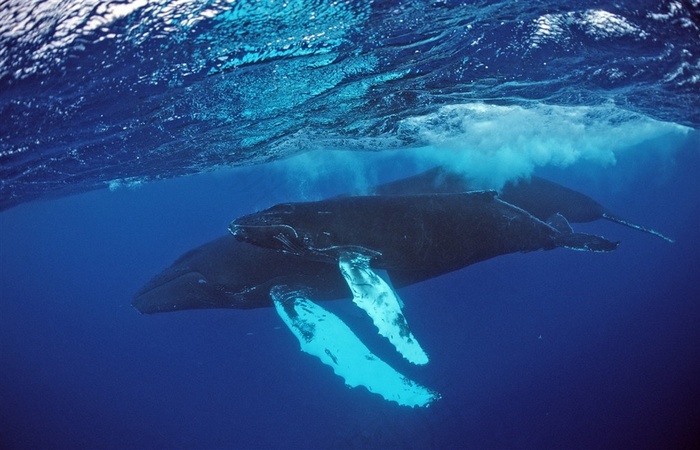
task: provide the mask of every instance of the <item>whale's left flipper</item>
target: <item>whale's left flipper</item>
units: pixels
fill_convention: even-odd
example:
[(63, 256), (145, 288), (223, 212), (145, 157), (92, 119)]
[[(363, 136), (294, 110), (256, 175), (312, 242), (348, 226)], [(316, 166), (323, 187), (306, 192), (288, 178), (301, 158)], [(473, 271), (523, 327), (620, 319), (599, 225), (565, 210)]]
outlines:
[(347, 326), (343, 321), (307, 298), (303, 290), (285, 286), (274, 286), (270, 292), (277, 312), (288, 327), (300, 342), (302, 351), (318, 357), (323, 363), (331, 367), (335, 373), (344, 379), (346, 384), (351, 387), (364, 386), (371, 392), (381, 395), (385, 399), (406, 406), (426, 406), (440, 398), (438, 394), (405, 377), (372, 353)]
[(402, 303), (392, 288), (369, 267), (370, 257), (358, 252), (345, 251), (340, 253), (339, 258), (340, 269), (350, 288), (353, 295), (353, 302), (367, 313), (372, 319), (380, 334), (388, 339), (403, 356), (411, 363), (422, 365), (428, 363), (428, 357), (409, 329), (406, 319), (401, 310)]

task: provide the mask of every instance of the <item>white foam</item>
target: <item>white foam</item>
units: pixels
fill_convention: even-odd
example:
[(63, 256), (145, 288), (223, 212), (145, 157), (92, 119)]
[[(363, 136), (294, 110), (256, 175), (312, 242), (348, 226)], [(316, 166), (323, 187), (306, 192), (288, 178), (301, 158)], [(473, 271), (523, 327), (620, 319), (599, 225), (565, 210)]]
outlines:
[(543, 15), (534, 20), (532, 33), (530, 39), (530, 46), (535, 49), (550, 41), (564, 43), (571, 39), (573, 31), (579, 31), (597, 40), (627, 36), (631, 36), (641, 39), (645, 39), (649, 36), (641, 28), (624, 17), (602, 10), (591, 9), (589, 10)]
[[(106, 2), (102, 0), (29, 0), (27, 1), (11, 1), (3, 4), (3, 14), (0, 18), (0, 36), (14, 39), (18, 46), (27, 46), (31, 48), (38, 43), (43, 43), (23, 58), (23, 66), (11, 74), (17, 78), (21, 78), (61, 62), (70, 50), (84, 48), (80, 42), (85, 39), (90, 39), (98, 32), (107, 32), (118, 20), (143, 12), (142, 26), (130, 27), (127, 31), (136, 41), (140, 41), (151, 35), (166, 33), (174, 28), (184, 29), (192, 26), (200, 21), (217, 15), (229, 8), (227, 0), (217, 0), (210, 2), (179, 0), (168, 2), (150, 2), (146, 0), (128, 0), (117, 2)], [(3, 65), (10, 61), (0, 57), (0, 75), (9, 74), (10, 68)], [(119, 34), (107, 33), (100, 39), (125, 38), (124, 30), (119, 30)]]
[(625, 18), (603, 10), (587, 10), (582, 13), (576, 21), (581, 26), (587, 34), (599, 39), (610, 37), (619, 37), (628, 35), (643, 38), (648, 37), (648, 34)]
[(122, 188), (131, 188), (131, 189), (140, 187), (146, 180), (146, 179), (138, 177), (127, 177), (129, 178), (117, 179), (111, 180), (106, 183), (110, 191), (115, 191)]
[[(583, 161), (596, 163), (602, 167), (614, 165), (618, 156), (626, 152), (651, 150), (645, 143), (659, 138), (684, 139), (692, 128), (661, 121), (608, 104), (593, 106), (560, 106), (537, 103), (505, 106), (476, 102), (444, 106), (429, 114), (409, 118), (402, 121), (396, 134), (334, 141), (330, 135), (318, 145), (298, 136), (300, 148), (307, 144), (315, 150), (269, 164), (271, 176), (284, 185), (283, 196), (277, 200), (314, 200), (347, 192), (365, 193), (369, 187), (396, 177), (392, 175), (387, 178), (387, 167), (396, 168), (401, 174), (416, 173), (438, 165), (443, 165), (455, 172), (463, 174), (478, 182), (480, 188), (499, 189), (505, 182), (530, 175), (537, 167), (568, 167)], [(398, 137), (416, 143), (416, 147), (408, 148), (398, 146)], [(662, 155), (675, 147), (654, 149)], [(327, 141), (335, 142), (333, 146), (322, 148)], [(333, 191), (323, 191), (330, 184)], [(362, 149), (374, 150), (365, 153)]]
[(531, 107), (490, 105), (481, 102), (440, 107), (435, 113), (406, 119), (401, 125), (402, 132), (413, 135), (428, 147), (416, 152), (416, 157), (426, 162), (425, 166), (441, 164), (478, 181), (481, 188), (500, 188), (506, 181), (529, 175), (536, 167), (551, 166), (566, 167), (580, 161), (590, 161), (605, 166), (615, 164), (617, 155), (646, 141), (672, 134), (683, 136), (691, 129), (677, 124), (659, 121), (609, 105), (568, 107), (539, 104)]

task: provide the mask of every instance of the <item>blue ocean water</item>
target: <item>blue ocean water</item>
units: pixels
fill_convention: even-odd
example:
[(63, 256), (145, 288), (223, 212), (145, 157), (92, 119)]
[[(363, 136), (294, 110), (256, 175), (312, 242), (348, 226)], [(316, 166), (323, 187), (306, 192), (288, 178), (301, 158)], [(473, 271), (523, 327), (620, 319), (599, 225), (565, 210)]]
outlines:
[[(641, 2), (401, 2), (141, 2), (0, 2), (0, 320), (0, 443), (3, 448), (693, 448), (700, 445), (700, 302), (700, 194), (700, 39), (697, 1)], [(620, 215), (674, 237), (675, 244), (611, 223), (574, 224), (575, 229), (622, 241), (616, 252), (597, 254), (560, 250), (501, 256), (401, 290), (411, 328), (432, 359), (426, 367), (412, 367), (375, 333), (370, 320), (348, 301), (325, 302), (378, 355), (411, 378), (440, 392), (443, 398), (428, 408), (403, 408), (361, 388), (351, 389), (314, 357), (304, 354), (273, 309), (184, 311), (143, 316), (130, 306), (132, 296), (146, 281), (186, 251), (224, 234), (231, 219), (283, 201), (318, 199), (411, 175), (438, 163), (468, 175), (490, 188), (521, 176), (540, 175), (586, 193)]]

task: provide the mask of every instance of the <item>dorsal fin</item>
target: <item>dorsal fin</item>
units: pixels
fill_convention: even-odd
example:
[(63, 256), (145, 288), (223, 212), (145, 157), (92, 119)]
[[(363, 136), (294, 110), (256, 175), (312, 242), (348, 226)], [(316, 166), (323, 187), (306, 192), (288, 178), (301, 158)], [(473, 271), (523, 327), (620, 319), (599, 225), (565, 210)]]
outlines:
[(556, 213), (548, 218), (547, 223), (548, 224), (563, 234), (569, 234), (573, 233), (573, 229), (565, 217), (559, 213)]
[(477, 197), (481, 197), (485, 200), (495, 199), (498, 195), (498, 191), (494, 190), (475, 190), (473, 191), (467, 191), (466, 194)]

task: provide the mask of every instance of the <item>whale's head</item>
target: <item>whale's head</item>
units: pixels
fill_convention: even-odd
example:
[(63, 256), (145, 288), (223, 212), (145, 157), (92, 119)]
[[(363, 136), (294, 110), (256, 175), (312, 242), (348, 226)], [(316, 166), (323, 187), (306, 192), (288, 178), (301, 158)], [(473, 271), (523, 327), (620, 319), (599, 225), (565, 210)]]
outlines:
[(134, 296), (132, 304), (139, 312), (146, 314), (191, 309), (214, 308), (226, 308), (231, 306), (224, 295), (212, 287), (212, 283), (207, 276), (198, 271), (182, 267), (172, 267), (159, 274), (144, 285)]
[(337, 228), (337, 222), (335, 214), (331, 211), (324, 209), (319, 209), (316, 205), (309, 203), (282, 203), (260, 212), (240, 217), (229, 224), (229, 231), (240, 240), (257, 246), (318, 260), (332, 259), (336, 257), (337, 249), (341, 243), (336, 241), (339, 235), (333, 231)]
[(290, 203), (284, 203), (256, 213), (243, 216), (231, 222), (228, 229), (238, 240), (258, 246), (293, 254), (301, 255), (307, 252), (309, 246), (315, 244), (311, 234), (301, 219), (297, 205)]
[[(191, 250), (180, 256), (173, 264), (151, 279), (133, 296), (132, 305), (139, 311), (146, 314), (193, 309), (224, 308), (235, 308), (244, 309), (271, 306), (271, 302), (264, 287), (273, 278), (287, 273), (279, 259), (270, 258), (265, 252), (242, 243), (230, 235), (226, 235)], [(262, 270), (262, 261), (267, 262), (267, 267)]]

